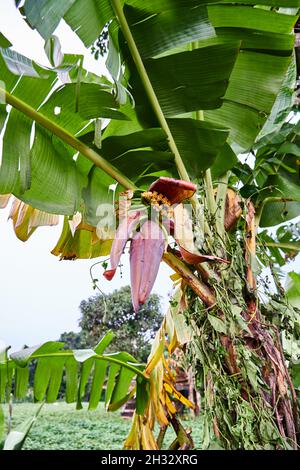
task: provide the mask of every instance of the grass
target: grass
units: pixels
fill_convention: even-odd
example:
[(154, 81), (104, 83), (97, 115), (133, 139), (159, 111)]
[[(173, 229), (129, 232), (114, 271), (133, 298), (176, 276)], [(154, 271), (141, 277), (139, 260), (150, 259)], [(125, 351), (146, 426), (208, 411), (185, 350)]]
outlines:
[[(130, 428), (131, 422), (122, 418), (118, 412), (110, 413), (105, 411), (102, 404), (94, 411), (88, 411), (86, 406), (80, 411), (76, 410), (74, 405), (68, 405), (64, 403), (58, 402), (54, 404), (45, 404), (26, 441), (23, 450), (115, 450), (122, 449), (123, 443)], [(33, 415), (39, 405), (27, 403), (13, 405), (13, 428), (14, 428)], [(200, 444), (202, 439), (202, 424), (200, 419), (190, 419), (183, 421), (184, 425), (193, 429), (192, 435), (197, 448), (200, 448)], [(175, 436), (173, 430), (169, 429), (166, 434), (165, 445), (167, 446), (171, 443)]]

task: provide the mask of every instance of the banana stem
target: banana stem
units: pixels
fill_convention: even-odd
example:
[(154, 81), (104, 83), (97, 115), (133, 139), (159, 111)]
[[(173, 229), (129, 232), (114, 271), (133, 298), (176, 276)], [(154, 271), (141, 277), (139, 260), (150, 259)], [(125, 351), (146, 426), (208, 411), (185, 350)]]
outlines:
[(220, 180), (218, 184), (218, 187), (216, 199), (216, 204), (217, 208), (216, 215), (216, 226), (217, 232), (220, 238), (220, 239), (224, 241), (225, 228), (224, 226), (225, 212), (226, 196), (230, 172), (227, 172)]
[[(167, 136), (169, 147), (173, 154), (180, 178), (187, 181), (190, 181), (189, 175), (186, 169), (166, 119), (164, 115), (146, 70), (140, 54), (123, 11), (122, 5), (120, 0), (112, 0), (111, 2), (120, 25), (121, 29), (126, 40), (130, 51), (150, 102), (161, 127)], [(199, 203), (195, 195), (191, 200), (193, 206), (196, 211), (198, 204)]]
[(216, 202), (214, 196), (213, 184), (212, 182), (211, 171), (212, 170), (208, 169), (205, 171), (204, 178), (205, 188), (207, 203), (207, 205), (211, 215), (215, 215), (216, 213), (217, 207)]
[(245, 256), (246, 254), (247, 272), (247, 282), (250, 289), (254, 291), (256, 287), (256, 279), (255, 274), (253, 271), (253, 266), (256, 256), (256, 232), (255, 213), (255, 209), (253, 203), (249, 200), (247, 204), (246, 228), (245, 241), (246, 247), (246, 251)]

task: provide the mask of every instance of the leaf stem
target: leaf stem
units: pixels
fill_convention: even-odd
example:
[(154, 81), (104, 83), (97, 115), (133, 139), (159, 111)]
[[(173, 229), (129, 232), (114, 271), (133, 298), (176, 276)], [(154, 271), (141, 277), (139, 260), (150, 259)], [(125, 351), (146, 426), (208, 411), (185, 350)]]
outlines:
[(91, 161), (119, 183), (125, 188), (128, 189), (136, 190), (137, 188), (133, 182), (132, 182), (116, 168), (99, 154), (82, 142), (69, 132), (21, 100), (0, 87), (0, 93), (4, 94), (7, 103), (46, 129), (79, 152)]
[(225, 210), (226, 196), (230, 172), (226, 172), (226, 173), (220, 180), (218, 184), (217, 194), (216, 199), (216, 204), (217, 208), (216, 215), (216, 226), (217, 232), (220, 238), (224, 241), (225, 227), (224, 228)]
[[(217, 208), (214, 196), (213, 186), (212, 182), (211, 171), (209, 168), (205, 171), (204, 178), (204, 184), (206, 197), (207, 201), (207, 205), (210, 213), (212, 215), (216, 213), (216, 208)], [(195, 114), (195, 119), (200, 121), (204, 121), (204, 114), (203, 110), (196, 110), (194, 116)], [(195, 41), (191, 43), (191, 50), (194, 50), (198, 48), (198, 41)]]
[(214, 197), (213, 182), (212, 184), (211, 170), (208, 168), (205, 172), (204, 176), (205, 188), (207, 203), (207, 205), (211, 215), (212, 215), (216, 214), (217, 206), (216, 207), (216, 202)]
[(296, 241), (295, 244), (291, 243), (285, 243), (277, 242), (279, 243), (273, 242), (257, 242), (258, 245), (261, 246), (273, 247), (283, 249), (283, 250), (300, 251), (300, 243), (298, 246)]
[[(180, 178), (187, 181), (190, 181), (190, 179), (169, 127), (149, 78), (140, 54), (123, 11), (123, 9), (120, 0), (112, 0), (111, 2), (130, 51), (147, 94), (160, 125), (164, 131), (166, 133), (170, 149), (174, 155), (175, 161)], [(197, 200), (195, 195), (192, 200), (194, 208), (197, 206)]]
[[(107, 356), (103, 355), (94, 354), (94, 355), (89, 358), (91, 358), (102, 361), (111, 362), (117, 364), (130, 370), (136, 374), (141, 376), (144, 378), (148, 379), (148, 376), (143, 372), (138, 369), (134, 366), (132, 365), (119, 360), (108, 355)], [(61, 358), (70, 357), (74, 357), (74, 355), (73, 351), (65, 351), (63, 352), (59, 352), (48, 354), (43, 354), (33, 355), (33, 356), (29, 358), (29, 360), (34, 359), (38, 359), (58, 357), (63, 357)], [(16, 362), (11, 359), (10, 358), (7, 362), (7, 363), (11, 362), (17, 365)], [(5, 363), (1, 362), (0, 365)]]

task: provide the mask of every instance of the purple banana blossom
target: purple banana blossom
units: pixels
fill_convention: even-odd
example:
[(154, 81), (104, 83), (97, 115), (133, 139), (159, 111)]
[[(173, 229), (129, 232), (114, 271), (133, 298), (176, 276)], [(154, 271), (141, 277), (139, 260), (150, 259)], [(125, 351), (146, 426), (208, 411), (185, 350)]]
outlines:
[(179, 250), (182, 257), (187, 263), (194, 265), (200, 264), (206, 262), (217, 261), (222, 263), (229, 264), (229, 261), (219, 257), (211, 255), (207, 255), (194, 253), (190, 252), (182, 247), (180, 246), (179, 245)]
[(131, 289), (132, 293), (132, 300), (135, 312), (137, 312), (140, 305), (144, 304), (149, 296), (156, 278), (165, 247), (166, 241), (163, 233), (158, 224), (152, 221), (146, 221), (142, 226), (140, 230), (131, 241), (130, 252)]
[[(148, 220), (141, 225), (140, 231), (134, 234), (135, 227), (140, 223), (140, 211), (130, 212), (127, 218), (122, 221), (117, 229), (116, 236), (113, 242), (110, 257), (111, 268), (105, 271), (104, 275), (106, 279), (111, 280), (115, 273), (126, 244), (133, 232), (130, 248), (130, 261), (131, 281), (132, 301), (135, 312), (139, 309), (140, 305), (144, 304), (149, 296), (156, 278), (165, 247), (166, 241), (164, 234), (158, 223)], [(161, 177), (150, 186), (148, 191), (148, 195), (156, 197), (160, 195), (166, 198), (168, 204), (172, 206), (179, 204), (186, 199), (190, 199), (196, 191), (196, 185), (192, 183), (181, 180), (176, 180), (171, 178)], [(174, 223), (170, 218), (169, 223), (170, 229), (174, 230)]]
[(169, 201), (171, 205), (180, 203), (186, 199), (190, 199), (194, 194), (197, 188), (196, 184), (182, 180), (176, 180), (172, 178), (164, 177), (160, 177), (159, 179), (153, 182), (149, 188), (149, 191), (153, 192), (155, 191), (160, 194), (164, 195)]
[(124, 250), (126, 244), (131, 234), (134, 230), (139, 222), (140, 216), (140, 211), (136, 211), (128, 214), (128, 217), (124, 218), (121, 222), (116, 232), (116, 235), (113, 241), (111, 250), (110, 255), (110, 259), (111, 269), (105, 271), (104, 276), (107, 280), (111, 280), (114, 276), (122, 254)]
[(137, 312), (140, 304), (139, 299), (139, 293), (140, 283), (142, 276), (143, 271), (144, 245), (144, 239), (139, 231), (133, 238), (131, 242), (130, 251), (130, 268), (131, 286), (131, 290), (132, 302), (135, 312)]
[[(151, 291), (157, 275), (166, 244), (166, 240), (162, 230), (159, 225), (149, 219), (141, 228), (141, 234), (143, 242), (142, 265), (142, 271), (140, 279), (138, 301), (139, 305), (143, 305), (149, 297)], [(135, 264), (130, 261), (130, 271), (135, 270)]]

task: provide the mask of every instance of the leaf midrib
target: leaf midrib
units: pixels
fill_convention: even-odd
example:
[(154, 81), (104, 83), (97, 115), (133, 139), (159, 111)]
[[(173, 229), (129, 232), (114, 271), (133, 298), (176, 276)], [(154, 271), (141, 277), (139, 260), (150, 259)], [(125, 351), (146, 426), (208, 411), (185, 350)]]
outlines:
[[(107, 356), (95, 354), (87, 359), (96, 359), (102, 361), (111, 362), (126, 368), (130, 370), (136, 374), (144, 378), (148, 379), (148, 376), (143, 372), (131, 365), (108, 355)], [(65, 358), (72, 357), (76, 360), (72, 351), (66, 351), (64, 352), (60, 352), (48, 354), (40, 354), (31, 356), (28, 361), (35, 359), (41, 359), (59, 357)], [(10, 359), (5, 362), (0, 362), (0, 365), (9, 365), (9, 363), (14, 364), (18, 367), (20, 367), (14, 360)]]

